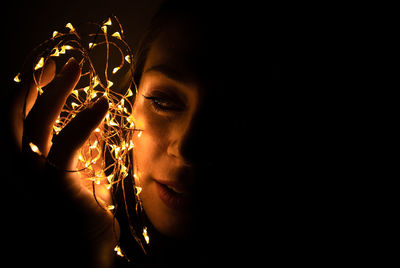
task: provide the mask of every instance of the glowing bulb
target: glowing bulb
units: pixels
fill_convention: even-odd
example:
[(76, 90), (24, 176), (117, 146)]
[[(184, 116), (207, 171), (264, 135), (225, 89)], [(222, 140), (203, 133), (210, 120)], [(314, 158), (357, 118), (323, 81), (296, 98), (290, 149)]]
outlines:
[(38, 155), (42, 155), (42, 154), (39, 149), (34, 143), (30, 142), (29, 145), (32, 151), (38, 154)]
[(67, 23), (65, 27), (70, 29), (70, 31), (75, 31), (75, 29), (72, 25), (71, 23)]
[(91, 97), (92, 99), (96, 97), (97, 95), (97, 93), (93, 91), (91, 94)]
[(130, 150), (134, 148), (134, 144), (132, 140), (130, 140), (130, 144), (129, 145), (128, 150)]
[(118, 123), (117, 123), (112, 119), (111, 121), (110, 119), (109, 125), (114, 126), (119, 126)]
[(115, 67), (112, 72), (114, 74), (121, 68), (119, 67)]
[(107, 88), (113, 87), (112, 86), (113, 84), (114, 83), (108, 80), (107, 83)]
[(108, 25), (111, 26), (112, 24), (111, 18), (107, 18), (109, 19), (104, 23), (104, 25)]
[(101, 28), (104, 33), (106, 34), (107, 32), (107, 26), (102, 26)]
[(120, 247), (117, 245), (114, 249), (114, 250), (117, 254), (118, 255), (122, 257), (124, 256), (122, 252)]
[(130, 87), (127, 91), (126, 97), (130, 97), (133, 96), (133, 93)]
[(77, 103), (73, 102), (72, 101), (71, 105), (73, 109), (74, 109), (79, 106)]
[(99, 80), (98, 76), (94, 76), (92, 79), (93, 83), (93, 88), (96, 88), (100, 83), (100, 78)]
[(73, 47), (69, 45), (65, 45), (60, 48), (64, 51), (67, 50), (69, 50), (73, 49)]
[(110, 205), (106, 208), (109, 210), (111, 210), (115, 209), (115, 206), (114, 205)]
[(128, 63), (131, 63), (131, 59), (129, 55), (127, 55), (126, 54), (125, 59)]
[(54, 38), (60, 33), (58, 31), (54, 31), (52, 37)]
[(141, 193), (142, 189), (142, 187), (136, 186), (135, 187), (136, 191), (136, 195), (139, 195)]
[(35, 70), (42, 68), (44, 64), (44, 59), (42, 56), (36, 65), (34, 69)]
[(79, 97), (79, 93), (78, 90), (73, 90), (72, 93), (73, 94), (76, 96), (77, 99)]
[(108, 176), (107, 175), (107, 179), (109, 183), (111, 183), (114, 175), (112, 174)]
[(119, 32), (116, 32), (112, 34), (112, 36), (117, 38), (120, 39), (121, 39), (121, 36)]
[(21, 82), (20, 75), (20, 73), (19, 73), (14, 77), (14, 81), (18, 83)]
[(57, 56), (55, 57), (59, 56), (60, 52), (56, 46), (55, 50), (54, 48), (55, 52), (49, 56)]
[(62, 128), (55, 125), (54, 124), (53, 129), (55, 134), (58, 135), (58, 134), (62, 129)]
[(37, 90), (40, 96), (43, 92), (43, 89), (41, 87), (37, 86)]
[(149, 244), (149, 240), (150, 240), (148, 235), (147, 232), (147, 227), (144, 227), (143, 230), (143, 237), (144, 237), (147, 244)]

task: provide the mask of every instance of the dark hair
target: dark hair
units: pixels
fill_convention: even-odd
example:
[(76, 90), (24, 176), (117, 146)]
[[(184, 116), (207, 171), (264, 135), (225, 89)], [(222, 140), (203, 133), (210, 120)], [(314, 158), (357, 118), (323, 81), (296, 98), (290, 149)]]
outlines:
[(134, 80), (137, 86), (139, 85), (147, 55), (154, 41), (169, 22), (173, 20), (191, 20), (193, 24), (196, 20), (198, 21), (202, 12), (198, 7), (200, 6), (194, 2), (174, 0), (175, 1), (166, 1), (162, 4), (150, 23), (150, 24), (141, 40), (137, 49), (135, 52), (134, 73)]
[[(171, 0), (163, 3), (153, 18), (138, 47), (134, 52), (134, 71), (133, 75), (135, 84), (139, 86), (147, 56), (152, 45), (161, 32), (171, 23), (178, 22), (193, 27), (203, 40), (201, 44), (200, 61), (206, 72), (205, 76), (212, 81), (212, 87), (220, 89), (221, 93), (223, 87), (228, 87), (227, 80), (233, 80), (228, 76), (233, 75), (225, 70), (231, 70), (221, 65), (233, 66), (229, 60), (232, 54), (231, 46), (226, 35), (232, 33), (226, 30), (229, 28), (228, 23), (224, 22), (225, 17), (220, 15), (226, 11), (214, 3), (206, 1), (187, 1)], [(143, 224), (149, 224), (146, 215), (138, 207), (136, 203), (132, 177), (128, 177), (115, 189), (116, 199), (116, 216), (120, 225), (121, 233), (120, 244), (122, 249), (127, 256), (139, 263), (148, 261), (143, 253), (143, 249), (151, 254), (151, 241), (149, 249), (141, 236)], [(206, 230), (209, 219), (216, 215), (209, 212), (210, 208), (209, 204), (203, 206), (209, 208), (203, 216), (199, 216), (201, 221), (200, 225)], [(221, 176), (220, 172), (224, 172), (225, 176), (227, 171), (219, 166), (219, 170), (215, 172), (215, 176)], [(222, 184), (222, 180), (219, 182), (215, 181), (215, 185)], [(222, 187), (215, 187), (214, 191), (218, 191)], [(212, 147), (218, 148), (222, 146), (219, 144)], [(234, 93), (234, 87), (228, 88)], [(221, 120), (216, 123), (221, 124)], [(225, 137), (225, 141), (230, 139)], [(217, 94), (213, 91), (214, 96)], [(150, 224), (148, 228), (152, 228)], [(209, 61), (211, 58), (213, 62)]]
[[(153, 228), (149, 222), (143, 210), (137, 203), (135, 196), (133, 177), (129, 175), (113, 189), (114, 201), (116, 205), (116, 217), (120, 226), (120, 246), (126, 257), (137, 265), (152, 262), (145, 255), (151, 255), (151, 243), (148, 247), (142, 235), (143, 226), (148, 226), (150, 230)], [(178, 20), (180, 22), (185, 21), (195, 25), (199, 23), (200, 19), (205, 13), (205, 5), (203, 4), (186, 1), (172, 0), (174, 1), (165, 1), (154, 16), (147, 30), (140, 41), (138, 47), (134, 52), (134, 61), (133, 80), (137, 87), (139, 86), (141, 77), (148, 53), (153, 43), (158, 36), (169, 22)], [(202, 28), (208, 24), (203, 23)], [(134, 166), (133, 161), (130, 166)]]

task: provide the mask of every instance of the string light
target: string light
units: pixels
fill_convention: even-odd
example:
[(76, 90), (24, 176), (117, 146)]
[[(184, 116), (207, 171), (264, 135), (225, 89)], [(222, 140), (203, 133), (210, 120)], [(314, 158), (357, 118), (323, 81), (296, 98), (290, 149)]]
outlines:
[(42, 154), (39, 149), (34, 143), (30, 142), (29, 145), (32, 151), (37, 154), (39, 155), (43, 155)]
[[(50, 58), (56, 59), (72, 51), (82, 67), (82, 75), (77, 87), (71, 93), (53, 127), (53, 135), (58, 135), (63, 129), (78, 113), (94, 103), (102, 96), (106, 97), (109, 103), (109, 109), (105, 117), (104, 123), (95, 130), (78, 153), (78, 163), (75, 170), (66, 170), (70, 172), (78, 172), (83, 177), (91, 181), (94, 190), (96, 185), (101, 186), (108, 190), (120, 183), (131, 174), (133, 177), (133, 165), (129, 157), (135, 147), (132, 138), (134, 133), (138, 132), (137, 138), (141, 136), (142, 130), (136, 128), (135, 119), (132, 114), (132, 102), (137, 88), (133, 80), (132, 52), (124, 38), (123, 29), (117, 17), (113, 16), (102, 23), (96, 24), (97, 32), (84, 37), (90, 40), (84, 40), (80, 37), (75, 28), (70, 22), (65, 25), (66, 30), (53, 32), (51, 39), (44, 42), (39, 47), (39, 54), (32, 69), (39, 72)], [(93, 50), (101, 47), (106, 48), (105, 59), (106, 63), (104, 69), (94, 65)], [(121, 88), (121, 85), (115, 86), (118, 81), (113, 80), (114, 75), (124, 70), (129, 75), (130, 79), (126, 88)], [(111, 48), (115, 48), (120, 54), (121, 61), (115, 66), (110, 66), (112, 62), (109, 57)], [(150, 240), (147, 231), (147, 227), (143, 227), (141, 239), (135, 232), (131, 232), (144, 250), (144, 246), (140, 243), (142, 238), (148, 245)], [(142, 210), (139, 195), (142, 190), (140, 186), (134, 185), (135, 195), (137, 203), (137, 211)], [(30, 142), (29, 146), (34, 153), (43, 156), (36, 144)], [(113, 203), (103, 207), (106, 211), (115, 212), (116, 207)], [(39, 82), (35, 76), (32, 76), (40, 95), (44, 90), (39, 87)], [(113, 250), (120, 256), (125, 256), (118, 245)], [(18, 73), (14, 78), (14, 82), (21, 83), (21, 78)], [(111, 158), (111, 161), (106, 161), (106, 158)], [(112, 34), (108, 34), (111, 30)]]
[(14, 81), (18, 83), (21, 82), (20, 75), (20, 73), (19, 73), (14, 77)]
[(117, 254), (118, 255), (122, 257), (124, 257), (124, 254), (122, 252), (120, 247), (118, 246), (117, 245), (114, 249), (114, 250)]
[(38, 62), (34, 68), (34, 70), (37, 70), (43, 67), (44, 63), (44, 59), (45, 58), (41, 57)]
[(144, 227), (143, 230), (143, 237), (144, 237), (147, 244), (149, 244), (149, 240), (150, 240), (148, 235), (147, 232), (147, 227)]
[[(75, 30), (75, 29), (72, 25), (71, 23), (67, 23), (65, 27), (71, 29), (69, 30), (74, 32)], [(54, 33), (53, 36), (54, 38)]]

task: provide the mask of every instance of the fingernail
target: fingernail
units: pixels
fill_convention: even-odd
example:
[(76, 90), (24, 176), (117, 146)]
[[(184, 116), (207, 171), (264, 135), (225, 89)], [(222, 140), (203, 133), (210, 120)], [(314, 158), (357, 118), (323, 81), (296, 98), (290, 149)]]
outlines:
[(62, 72), (63, 72), (67, 70), (78, 68), (79, 70), (81, 69), (78, 62), (77, 61), (74, 57), (71, 57), (64, 66), (63, 65)]
[(107, 98), (103, 96), (104, 97), (99, 98), (90, 108), (94, 108), (100, 110), (100, 111), (103, 110), (108, 110), (109, 106)]
[(72, 63), (73, 62), (77, 63), (76, 59), (73, 57), (71, 57), (67, 62), (65, 65), (68, 65)]

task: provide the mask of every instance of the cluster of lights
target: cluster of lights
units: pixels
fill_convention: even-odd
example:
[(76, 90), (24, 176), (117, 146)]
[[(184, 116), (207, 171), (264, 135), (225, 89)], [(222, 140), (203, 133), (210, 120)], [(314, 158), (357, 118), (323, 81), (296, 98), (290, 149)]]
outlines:
[[(93, 192), (96, 185), (103, 185), (108, 191), (114, 185), (122, 182), (130, 173), (138, 181), (138, 175), (133, 173), (133, 167), (129, 157), (134, 146), (132, 139), (134, 135), (141, 136), (142, 130), (135, 128), (135, 120), (132, 115), (132, 102), (137, 92), (132, 73), (133, 67), (131, 51), (124, 37), (123, 29), (117, 17), (113, 16), (97, 26), (98, 32), (94, 34), (89, 34), (90, 42), (84, 42), (71, 23), (66, 24), (64, 32), (53, 31), (52, 38), (43, 43), (52, 45), (39, 55), (33, 66), (33, 71), (40, 71), (49, 58), (59, 57), (71, 51), (81, 56), (79, 61), (82, 68), (82, 75), (77, 87), (71, 93), (67, 101), (53, 127), (53, 135), (58, 135), (67, 124), (81, 111), (95, 102), (100, 96), (105, 96), (109, 103), (109, 109), (105, 117), (104, 123), (95, 130), (81, 149), (78, 156), (78, 166), (71, 172), (80, 172), (83, 178), (88, 178), (93, 185)], [(93, 63), (92, 56), (93, 50), (100, 47), (105, 47), (105, 67), (101, 78)], [(109, 78), (124, 69), (126, 73), (130, 72), (130, 81), (125, 89), (113, 89), (114, 82)], [(115, 66), (109, 66), (110, 47), (115, 48), (120, 54), (121, 61)], [(142, 228), (141, 238), (135, 231), (133, 234), (138, 242), (143, 241), (149, 245), (149, 238), (146, 227)], [(135, 196), (138, 206), (137, 211), (142, 209), (139, 195), (142, 189), (139, 185), (135, 185)], [(37, 154), (42, 155), (38, 147), (34, 143), (29, 143), (31, 150)], [(33, 76), (39, 95), (44, 93), (37, 78)], [(125, 256), (118, 244), (114, 250), (120, 256)], [(111, 204), (102, 208), (114, 212), (115, 206)], [(17, 83), (21, 82), (20, 73), (13, 79)], [(106, 157), (111, 157), (111, 161), (106, 161)]]

